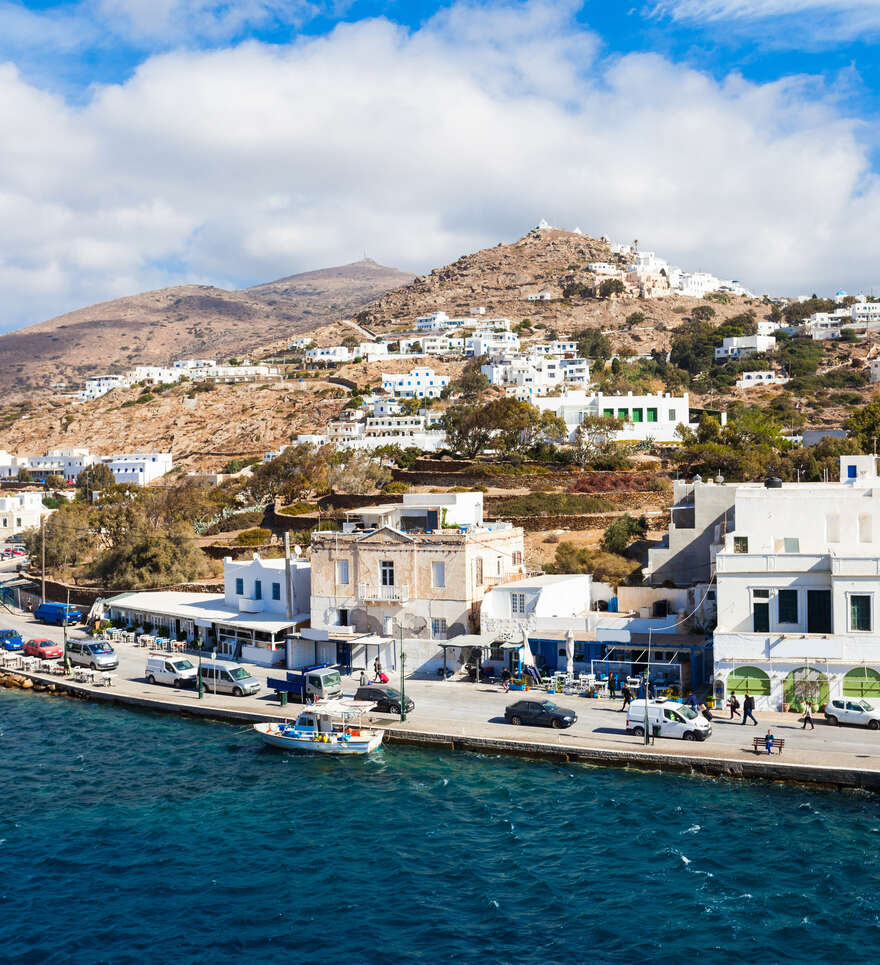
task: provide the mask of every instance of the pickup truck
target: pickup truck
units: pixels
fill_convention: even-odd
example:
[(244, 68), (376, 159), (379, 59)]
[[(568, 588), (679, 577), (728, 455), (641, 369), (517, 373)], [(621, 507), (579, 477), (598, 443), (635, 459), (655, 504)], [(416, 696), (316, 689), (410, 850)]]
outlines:
[(284, 705), (288, 697), (301, 703), (310, 703), (321, 700), (343, 697), (339, 670), (336, 665), (321, 664), (288, 671), (285, 678), (268, 678), (267, 687), (273, 690)]

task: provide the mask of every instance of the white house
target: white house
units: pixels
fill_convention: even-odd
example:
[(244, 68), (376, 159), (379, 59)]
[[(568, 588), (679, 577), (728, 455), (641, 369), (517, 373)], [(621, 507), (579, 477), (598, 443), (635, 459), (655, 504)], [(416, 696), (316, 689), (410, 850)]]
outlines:
[(776, 385), (783, 385), (790, 381), (790, 379), (778, 372), (771, 370), (765, 370), (761, 371), (747, 371), (741, 373), (735, 384), (737, 388), (744, 389), (748, 389), (761, 386)]
[(601, 276), (622, 277), (623, 273), (619, 266), (605, 262), (592, 262), (587, 265), (587, 269), (593, 273)]
[(117, 484), (127, 483), (137, 485), (146, 486), (154, 480), (168, 473), (173, 467), (172, 454), (168, 452), (154, 452), (152, 453), (122, 454), (101, 459), (113, 474)]
[(79, 401), (88, 401), (100, 397), (117, 388), (128, 386), (130, 384), (127, 376), (121, 375), (104, 375), (87, 379), (85, 383), (84, 388), (77, 393)]
[(807, 696), (819, 704), (837, 698), (864, 696), (880, 697), (880, 486), (876, 456), (841, 456), (841, 482), (737, 486), (733, 528), (727, 532), (716, 556), (718, 615), (714, 639), (716, 696), (752, 692), (760, 706), (776, 709)]
[(437, 375), (432, 368), (414, 368), (409, 373), (401, 374), (382, 374), (383, 391), (401, 398), (439, 398), (444, 387), (449, 384), (450, 380), (449, 376)]
[(449, 326), (451, 320), (445, 311), (436, 311), (427, 315), (417, 318), (416, 323), (416, 329), (419, 331), (430, 331), (439, 330)]
[(27, 529), (39, 526), (41, 517), (50, 515), (52, 511), (43, 505), (41, 492), (21, 492), (21, 493), (0, 497), (0, 542), (19, 534)]
[(492, 355), (500, 352), (511, 351), (518, 351), (520, 347), (519, 337), (515, 333), (504, 330), (494, 330), (490, 329), (477, 332), (471, 337), (465, 340), (465, 355), (476, 357), (484, 355)]
[(524, 299), (531, 302), (544, 301), (549, 301), (553, 300), (555, 296), (550, 291), (539, 291), (541, 292), (531, 293), (526, 295)]
[(316, 347), (308, 350), (305, 354), (306, 361), (310, 363), (339, 364), (351, 361), (352, 356), (348, 348), (344, 346), (339, 345), (337, 346), (328, 346)]
[(715, 360), (728, 359), (737, 359), (761, 353), (774, 351), (776, 346), (776, 340), (774, 336), (757, 334), (748, 336), (737, 336), (724, 338), (721, 346), (715, 348), (714, 354)]

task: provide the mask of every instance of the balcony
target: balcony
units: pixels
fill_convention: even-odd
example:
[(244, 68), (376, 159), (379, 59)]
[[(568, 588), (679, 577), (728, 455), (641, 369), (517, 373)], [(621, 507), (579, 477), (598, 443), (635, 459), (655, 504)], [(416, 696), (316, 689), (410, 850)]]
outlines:
[(240, 596), (237, 599), (240, 613), (259, 613), (264, 611), (264, 603), (262, 599), (257, 599)]
[(407, 584), (390, 586), (358, 583), (358, 600), (365, 603), (406, 603), (409, 599), (409, 589)]

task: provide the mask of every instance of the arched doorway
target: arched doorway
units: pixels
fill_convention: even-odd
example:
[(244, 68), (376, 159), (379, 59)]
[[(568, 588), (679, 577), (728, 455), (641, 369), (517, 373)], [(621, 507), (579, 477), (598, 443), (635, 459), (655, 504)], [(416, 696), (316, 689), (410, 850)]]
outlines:
[(784, 684), (784, 703), (792, 704), (809, 699), (811, 703), (822, 705), (827, 703), (829, 691), (827, 676), (819, 670), (813, 667), (803, 666), (792, 671), (786, 676)]
[(867, 697), (880, 698), (880, 673), (872, 668), (864, 667), (860, 667), (850, 670), (843, 678), (843, 695), (847, 697)]
[(771, 690), (770, 678), (765, 671), (753, 666), (742, 666), (734, 669), (728, 677), (726, 686), (728, 694), (735, 692), (737, 695), (748, 694), (755, 696), (770, 696)]

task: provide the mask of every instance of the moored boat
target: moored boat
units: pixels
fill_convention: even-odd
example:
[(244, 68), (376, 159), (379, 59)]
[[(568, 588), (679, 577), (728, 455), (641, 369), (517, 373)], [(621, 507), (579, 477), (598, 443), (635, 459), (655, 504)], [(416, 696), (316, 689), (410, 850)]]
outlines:
[(383, 731), (362, 727), (359, 720), (368, 705), (339, 700), (317, 702), (299, 713), (296, 721), (263, 722), (252, 725), (265, 743), (279, 748), (317, 753), (342, 755), (367, 754), (377, 749), (382, 743)]

